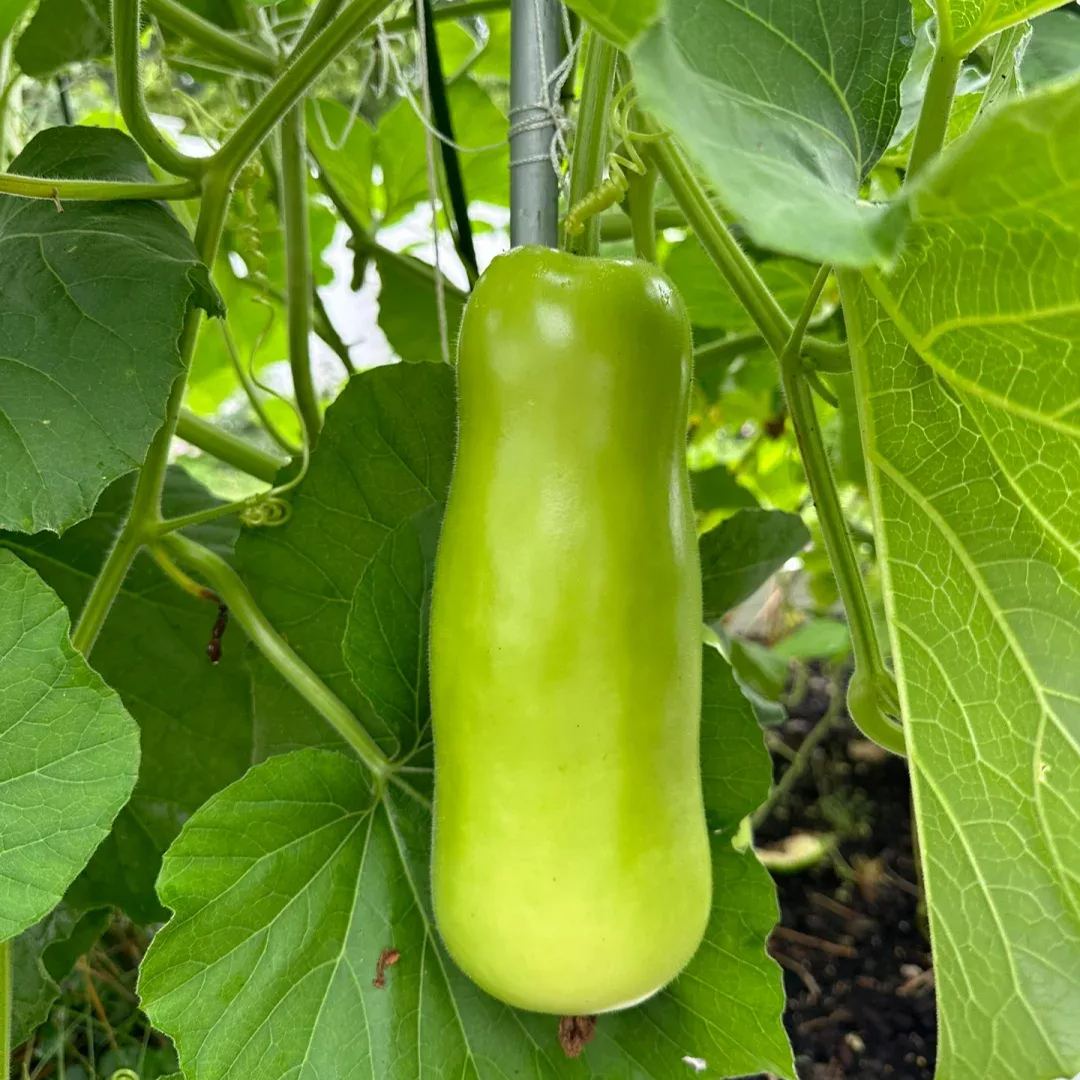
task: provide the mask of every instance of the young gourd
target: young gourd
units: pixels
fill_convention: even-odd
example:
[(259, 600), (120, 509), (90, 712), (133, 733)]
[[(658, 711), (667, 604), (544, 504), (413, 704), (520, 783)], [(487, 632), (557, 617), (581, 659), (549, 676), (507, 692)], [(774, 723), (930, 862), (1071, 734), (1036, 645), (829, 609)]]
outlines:
[(710, 909), (711, 871), (699, 768), (701, 585), (684, 450), (691, 362), (690, 328), (683, 305), (665, 278), (648, 265), (583, 257), (525, 247), (495, 260), (477, 285), (466, 307), (458, 349), (459, 443), (436, 565), (431, 627), (431, 685), (435, 747), (434, 904), (438, 928), (453, 959), (483, 989), (517, 1008), (567, 1015), (586, 1015), (626, 1007), (654, 994), (683, 969), (701, 941)]

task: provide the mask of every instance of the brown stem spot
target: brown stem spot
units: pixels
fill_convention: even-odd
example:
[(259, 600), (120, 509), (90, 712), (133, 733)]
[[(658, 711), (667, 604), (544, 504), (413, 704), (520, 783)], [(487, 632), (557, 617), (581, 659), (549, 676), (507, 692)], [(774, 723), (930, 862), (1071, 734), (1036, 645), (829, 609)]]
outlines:
[(399, 950), (391, 948), (385, 948), (381, 952), (376, 964), (376, 975), (373, 981), (373, 986), (378, 989), (385, 989), (386, 981), (386, 969), (397, 963), (401, 955)]
[(219, 603), (217, 619), (212, 628), (211, 637), (206, 649), (207, 655), (211, 663), (216, 665), (220, 662), (222, 654), (221, 641), (228, 624), (229, 616), (229, 608), (223, 603)]
[(594, 1016), (564, 1016), (559, 1019), (558, 1032), (558, 1040), (567, 1058), (576, 1058), (581, 1055), (585, 1047), (593, 1039), (598, 1019)]

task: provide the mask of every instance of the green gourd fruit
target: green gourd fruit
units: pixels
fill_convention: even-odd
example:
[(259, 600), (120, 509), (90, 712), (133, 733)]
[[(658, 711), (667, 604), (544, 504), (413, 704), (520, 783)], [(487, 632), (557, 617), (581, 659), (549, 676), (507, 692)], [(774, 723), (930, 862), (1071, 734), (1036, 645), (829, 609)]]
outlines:
[(452, 958), (481, 988), (514, 1007), (564, 1015), (586, 1015), (627, 1007), (656, 993), (686, 965), (702, 940), (711, 902), (711, 868), (699, 763), (702, 609), (700, 567), (684, 458), (692, 343), (686, 311), (671, 285), (652, 266), (523, 247), (496, 259), (478, 282), (465, 309), (458, 352), (459, 438), (447, 508), (437, 554), (431, 620), (431, 686), (435, 760), (433, 891), (436, 922)]

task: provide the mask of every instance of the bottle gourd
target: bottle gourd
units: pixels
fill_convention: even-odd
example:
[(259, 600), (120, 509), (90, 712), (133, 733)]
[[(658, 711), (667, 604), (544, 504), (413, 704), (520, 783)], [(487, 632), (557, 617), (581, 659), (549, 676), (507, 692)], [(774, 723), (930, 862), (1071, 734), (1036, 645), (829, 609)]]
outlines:
[(437, 926), (453, 959), (483, 989), (517, 1008), (567, 1015), (585, 1015), (629, 1006), (655, 993), (684, 967), (701, 942), (710, 908), (711, 869), (700, 781), (701, 579), (684, 454), (692, 346), (685, 308), (666, 280), (650, 266), (523, 247), (495, 260), (477, 284), (464, 313), (458, 352), (459, 438), (448, 502), (437, 554), (431, 620), (431, 693), (435, 748), (434, 903)]

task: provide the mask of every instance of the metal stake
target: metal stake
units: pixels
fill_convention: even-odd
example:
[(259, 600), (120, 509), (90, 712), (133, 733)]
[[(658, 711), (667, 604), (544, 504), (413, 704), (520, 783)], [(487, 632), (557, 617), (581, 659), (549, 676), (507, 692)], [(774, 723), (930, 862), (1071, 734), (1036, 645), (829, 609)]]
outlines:
[(550, 100), (552, 77), (562, 55), (562, 31), (559, 0), (511, 0), (511, 59), (510, 164), (511, 246), (530, 244), (556, 247), (558, 238), (558, 183), (549, 158), (555, 122), (544, 103)]

